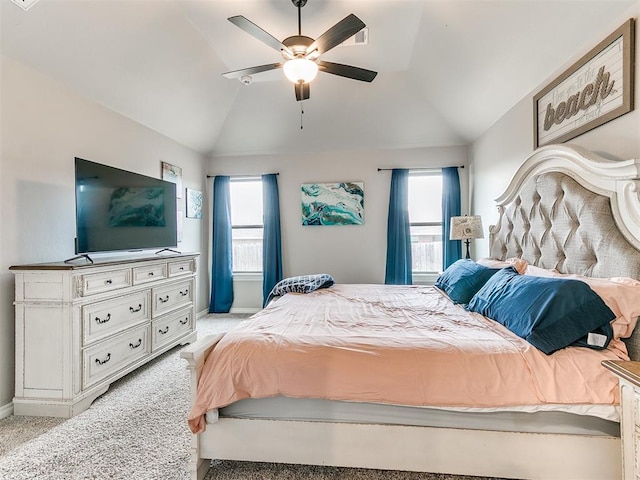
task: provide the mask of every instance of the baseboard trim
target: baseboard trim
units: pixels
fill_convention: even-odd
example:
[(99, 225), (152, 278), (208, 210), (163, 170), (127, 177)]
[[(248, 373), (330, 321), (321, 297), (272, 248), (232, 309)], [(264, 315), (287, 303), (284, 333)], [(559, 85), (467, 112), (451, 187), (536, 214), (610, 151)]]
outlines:
[(12, 402), (3, 406), (0, 406), (0, 419), (2, 419), (8, 417), (12, 415), (14, 411), (14, 407)]
[(218, 315), (222, 316), (227, 315), (252, 315), (260, 311), (260, 308), (250, 307), (244, 307), (242, 308), (231, 308), (228, 313), (210, 313), (206, 310), (199, 312), (196, 317), (198, 321), (199, 320), (209, 315)]
[(252, 308), (248, 307), (250, 308), (231, 308), (230, 312), (228, 313), (235, 314), (252, 314), (256, 313), (261, 310), (259, 309), (261, 308)]

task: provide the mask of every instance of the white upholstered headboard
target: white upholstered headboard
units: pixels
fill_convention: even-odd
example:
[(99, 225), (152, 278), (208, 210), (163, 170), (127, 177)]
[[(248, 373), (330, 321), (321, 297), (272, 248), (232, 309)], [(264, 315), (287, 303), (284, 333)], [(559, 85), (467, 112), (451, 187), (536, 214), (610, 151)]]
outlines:
[[(563, 273), (571, 273), (602, 278), (622, 276), (640, 279), (640, 159), (611, 161), (578, 147), (564, 144), (542, 147), (534, 152), (522, 165), (503, 194), (496, 199), (499, 215), (496, 225), (490, 227), (490, 256), (502, 259), (518, 257), (543, 268), (554, 268)], [(640, 360), (640, 326), (627, 343), (631, 358)]]

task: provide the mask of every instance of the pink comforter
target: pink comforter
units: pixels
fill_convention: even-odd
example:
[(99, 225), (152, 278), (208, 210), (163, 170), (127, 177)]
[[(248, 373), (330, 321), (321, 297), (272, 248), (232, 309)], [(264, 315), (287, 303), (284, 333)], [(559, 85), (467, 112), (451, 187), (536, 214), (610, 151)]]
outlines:
[(208, 410), (225, 406), (240, 399), (278, 396), (371, 402), (418, 406), (492, 407), (549, 404), (619, 404), (617, 379), (599, 363), (606, 359), (627, 359), (622, 342), (616, 341), (608, 350), (600, 351), (583, 348), (567, 348), (547, 356), (496, 322), (452, 304), (443, 294), (433, 287), (368, 285), (335, 285), (330, 288), (307, 294), (287, 294), (224, 336), (206, 360), (199, 383), (196, 399), (188, 418), (191, 430), (196, 433), (205, 429), (204, 415)]

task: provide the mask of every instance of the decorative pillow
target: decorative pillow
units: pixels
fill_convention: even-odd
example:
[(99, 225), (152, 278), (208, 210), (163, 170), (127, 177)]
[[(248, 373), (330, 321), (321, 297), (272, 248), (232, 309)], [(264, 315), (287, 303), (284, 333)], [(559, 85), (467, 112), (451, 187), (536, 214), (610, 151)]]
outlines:
[(266, 306), (274, 297), (293, 292), (298, 293), (308, 293), (323, 288), (327, 288), (331, 286), (335, 283), (333, 277), (328, 274), (315, 274), (309, 275), (290, 277), (282, 280), (275, 285), (270, 292), (265, 303)]
[(477, 263), (490, 268), (506, 268), (511, 266), (515, 267), (519, 274), (524, 274), (528, 266), (528, 262), (525, 260), (520, 258), (514, 257), (503, 260), (496, 259), (496, 258), (487, 257), (477, 260)]
[(514, 333), (545, 353), (550, 354), (555, 351), (570, 345), (584, 346), (599, 349), (606, 348), (614, 334), (610, 323), (616, 316), (597, 293), (583, 282), (574, 279), (539, 277), (520, 275), (511, 267), (501, 270), (489, 279), (467, 306), (470, 311), (477, 312), (502, 324)]
[(499, 269), (492, 269), (479, 264), (470, 259), (462, 259), (455, 262), (446, 269), (438, 278), (435, 284), (436, 287), (444, 291), (455, 304), (467, 304), (476, 293)]

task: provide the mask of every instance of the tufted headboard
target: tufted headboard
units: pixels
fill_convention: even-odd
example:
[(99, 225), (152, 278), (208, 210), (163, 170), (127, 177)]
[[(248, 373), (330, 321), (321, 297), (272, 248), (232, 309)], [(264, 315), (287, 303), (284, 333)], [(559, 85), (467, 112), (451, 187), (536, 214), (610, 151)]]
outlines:
[[(501, 259), (520, 257), (534, 265), (549, 269), (554, 268), (561, 272), (602, 278), (623, 276), (640, 279), (640, 160), (612, 161), (577, 147), (568, 145), (553, 145), (537, 149), (519, 168), (505, 192), (496, 199), (499, 216), (496, 225), (490, 227), (490, 256)], [(632, 360), (640, 360), (640, 326), (626, 343)]]

